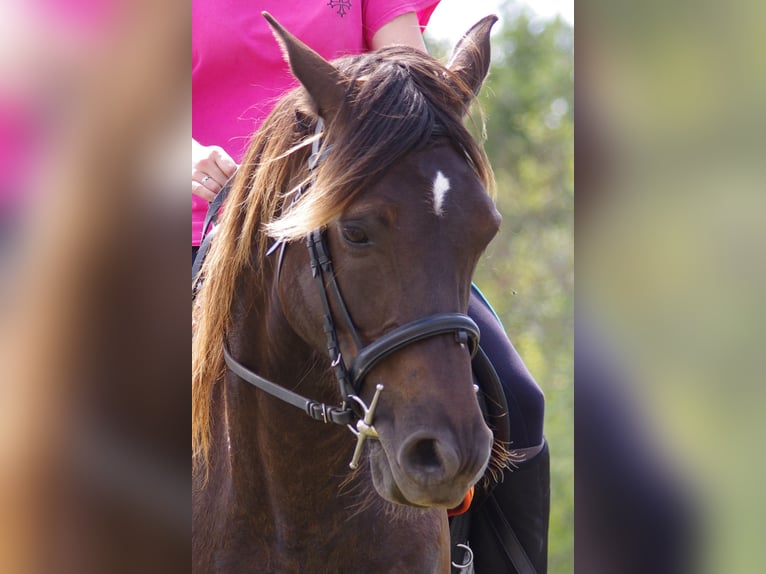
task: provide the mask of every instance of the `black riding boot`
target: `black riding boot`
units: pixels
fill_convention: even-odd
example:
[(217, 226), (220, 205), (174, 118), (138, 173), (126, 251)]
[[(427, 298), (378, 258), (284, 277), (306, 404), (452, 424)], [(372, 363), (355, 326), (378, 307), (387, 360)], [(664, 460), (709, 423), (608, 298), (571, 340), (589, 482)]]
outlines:
[(504, 480), (495, 487), (490, 496), (480, 502), (480, 507), (471, 509), (469, 542), (473, 553), (475, 574), (543, 574), (547, 572), (548, 535), (550, 502), (549, 451), (546, 443), (540, 453), (530, 460), (505, 471)]

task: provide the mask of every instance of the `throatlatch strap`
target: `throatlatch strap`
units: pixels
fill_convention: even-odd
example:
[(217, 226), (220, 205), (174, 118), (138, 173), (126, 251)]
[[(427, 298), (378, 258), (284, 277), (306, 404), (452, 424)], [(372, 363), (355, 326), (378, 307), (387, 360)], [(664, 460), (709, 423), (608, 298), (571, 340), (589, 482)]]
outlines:
[(329, 406), (307, 398), (288, 390), (281, 386), (251, 371), (232, 358), (226, 345), (223, 348), (225, 362), (232, 372), (245, 381), (279, 399), (301, 409), (314, 419), (326, 423), (330, 422), (344, 426), (352, 423), (356, 418), (352, 410)]

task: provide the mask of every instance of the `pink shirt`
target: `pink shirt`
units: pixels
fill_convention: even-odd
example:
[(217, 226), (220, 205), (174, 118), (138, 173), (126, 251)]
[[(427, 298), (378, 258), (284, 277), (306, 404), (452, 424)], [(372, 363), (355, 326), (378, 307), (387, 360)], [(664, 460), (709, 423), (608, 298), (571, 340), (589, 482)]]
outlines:
[[(296, 84), (266, 21), (261, 14), (262, 9), (268, 11), (288, 30), (327, 59), (368, 51), (373, 35), (385, 24), (404, 13), (416, 12), (422, 28), (426, 25), (439, 0), (303, 0), (296, 2), (281, 0), (192, 0), (192, 48), (193, 138), (202, 145), (219, 145), (229, 153), (237, 163), (241, 161), (252, 134), (271, 110), (281, 95)], [(202, 199), (192, 195), (192, 245), (199, 245), (202, 224), (208, 203)]]

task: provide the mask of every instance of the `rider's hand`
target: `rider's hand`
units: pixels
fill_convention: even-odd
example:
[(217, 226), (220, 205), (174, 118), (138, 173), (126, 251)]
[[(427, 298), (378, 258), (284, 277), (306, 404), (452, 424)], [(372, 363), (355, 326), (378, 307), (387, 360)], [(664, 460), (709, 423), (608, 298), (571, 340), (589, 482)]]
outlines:
[(226, 182), (237, 171), (237, 165), (231, 157), (219, 146), (203, 146), (192, 139), (192, 193), (208, 201), (212, 201)]

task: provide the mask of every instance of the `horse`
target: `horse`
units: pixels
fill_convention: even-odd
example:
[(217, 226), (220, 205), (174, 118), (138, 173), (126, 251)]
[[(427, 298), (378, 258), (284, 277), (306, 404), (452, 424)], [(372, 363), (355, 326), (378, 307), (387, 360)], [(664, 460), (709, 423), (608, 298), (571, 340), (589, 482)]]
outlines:
[(463, 503), (474, 485), (485, 475), (497, 444), (481, 413), (470, 366), (480, 333), (467, 313), (472, 274), (481, 255), (498, 230), (501, 218), (489, 193), (494, 178), (485, 153), (462, 123), (489, 70), (491, 15), (476, 23), (459, 41), (447, 66), (410, 47), (398, 46), (327, 62), (264, 13), (300, 86), (281, 99), (252, 140), (232, 186), (201, 271), (194, 304), (192, 400), (193, 572), (444, 573), (451, 570), (448, 510)]

